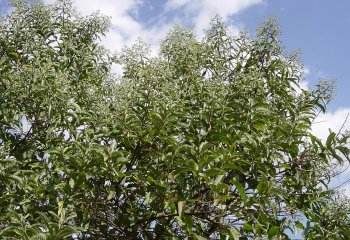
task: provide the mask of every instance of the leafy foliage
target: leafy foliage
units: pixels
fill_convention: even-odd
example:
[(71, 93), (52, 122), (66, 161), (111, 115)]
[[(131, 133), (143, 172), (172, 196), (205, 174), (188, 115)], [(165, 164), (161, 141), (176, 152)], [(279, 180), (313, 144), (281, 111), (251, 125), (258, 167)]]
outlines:
[[(300, 230), (309, 239), (349, 239), (349, 207), (346, 199), (338, 203), (338, 193), (327, 186), (336, 173), (333, 168), (349, 161), (348, 136), (331, 132), (325, 144), (310, 133), (311, 125), (319, 111), (324, 111), (330, 98), (331, 85), (324, 83), (316, 90), (301, 90), (298, 84), (302, 76), (302, 66), (296, 54), (285, 53), (278, 38), (279, 30), (273, 18), (258, 28), (256, 39), (243, 34), (231, 37), (220, 19), (214, 18), (202, 41), (197, 40), (193, 32), (176, 26), (161, 44), (160, 53), (153, 58), (146, 44), (140, 42), (116, 55), (112, 55), (96, 42), (108, 30), (108, 19), (97, 14), (83, 18), (74, 11), (70, 1), (62, 0), (53, 5), (16, 3), (14, 11), (1, 21), (0, 40), (0, 214), (0, 234), (3, 239), (117, 239), (121, 238), (136, 239), (254, 239), (260, 237), (272, 239), (289, 239), (288, 231)], [(123, 76), (116, 78), (110, 71), (112, 63), (123, 64)]]

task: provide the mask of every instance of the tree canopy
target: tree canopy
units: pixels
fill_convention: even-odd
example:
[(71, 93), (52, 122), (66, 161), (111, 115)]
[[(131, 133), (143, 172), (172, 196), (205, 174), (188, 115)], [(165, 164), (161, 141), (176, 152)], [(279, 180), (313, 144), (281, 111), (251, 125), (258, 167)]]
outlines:
[[(332, 85), (325, 82), (313, 90), (300, 89), (299, 83), (303, 76), (303, 67), (297, 54), (285, 52), (279, 37), (280, 31), (274, 19), (269, 19), (257, 28), (256, 38), (244, 33), (232, 37), (220, 18), (214, 18), (200, 41), (192, 31), (178, 26), (173, 28), (162, 42), (158, 54), (151, 54), (148, 45), (140, 41), (116, 54), (111, 54), (98, 41), (108, 31), (109, 19), (101, 15), (81, 16), (74, 9), (70, 0), (59, 0), (54, 5), (30, 4), (16, 1), (12, 12), (0, 21), (0, 234), (2, 239), (258, 239), (289, 239), (297, 230), (307, 239), (350, 239), (350, 202), (335, 189), (331, 189), (328, 184), (339, 172), (339, 167), (349, 163), (349, 136), (332, 131), (324, 142), (311, 133), (312, 123), (320, 112), (324, 112), (331, 97)], [(112, 63), (123, 65), (123, 75), (117, 76), (111, 72)]]

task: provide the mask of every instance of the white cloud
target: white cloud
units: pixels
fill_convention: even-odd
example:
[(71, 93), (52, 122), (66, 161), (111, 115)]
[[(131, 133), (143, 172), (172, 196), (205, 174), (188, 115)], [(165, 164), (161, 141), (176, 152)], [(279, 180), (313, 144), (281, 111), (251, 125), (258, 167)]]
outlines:
[(345, 184), (341, 189), (344, 193), (346, 196), (350, 197), (350, 184), (348, 183), (349, 184)]
[[(193, 26), (195, 31), (199, 34), (201, 34), (203, 29), (208, 27), (210, 20), (217, 15), (220, 15), (223, 19), (225, 21), (231, 16), (240, 12), (253, 5), (257, 4), (262, 3), (262, 0), (222, 0), (219, 2), (215, 0), (169, 0), (166, 4), (166, 11), (181, 10), (190, 21)], [(231, 30), (233, 30), (233, 33), (237, 33), (237, 27), (231, 26)]]
[(311, 71), (309, 67), (305, 66), (303, 70), (304, 79), (305, 78), (307, 78), (311, 73)]
[[(330, 132), (330, 130), (336, 133), (345, 133), (346, 130), (350, 131), (350, 114), (350, 107), (348, 108), (340, 108), (334, 111), (326, 112), (328, 113), (322, 114), (322, 113), (316, 118), (312, 127), (312, 133), (324, 142), (325, 142)], [(331, 182), (330, 187), (333, 188), (341, 185), (340, 190), (350, 197), (350, 183), (342, 184), (347, 181), (350, 177), (350, 167), (348, 167), (349, 163), (347, 163), (342, 167), (343, 172), (339, 175)], [(305, 90), (309, 90), (309, 83), (308, 79), (312, 73), (309, 67), (305, 67), (303, 71), (303, 80), (299, 84), (300, 88)], [(319, 70), (316, 74), (316, 78), (326, 79), (327, 75), (323, 72)]]
[[(346, 120), (348, 114), (350, 113), (350, 108), (342, 108), (332, 112), (328, 112), (325, 114), (321, 114), (316, 118), (314, 123), (312, 127), (312, 132), (319, 138), (325, 141), (327, 137), (329, 134), (329, 129), (330, 129), (335, 132), (338, 133), (338, 131), (344, 132), (346, 129), (350, 130), (350, 118), (349, 116)], [(341, 131), (341, 129), (343, 125), (343, 129)]]
[[(142, 38), (145, 42), (150, 43), (153, 49), (158, 47), (160, 39), (164, 38), (171, 27), (175, 24), (183, 24), (190, 23), (200, 35), (203, 29), (208, 26), (211, 19), (218, 14), (226, 21), (229, 17), (255, 4), (261, 3), (263, 0), (221, 0), (219, 3), (215, 0), (168, 0), (164, 5), (164, 9), (160, 7), (159, 11), (152, 19), (152, 27), (147, 26), (141, 21), (138, 20), (133, 17), (145, 8), (145, 4), (149, 4), (150, 2), (139, 0), (125, 0), (121, 1), (107, 0), (75, 0), (74, 4), (78, 11), (85, 15), (98, 11), (107, 16), (111, 16), (111, 29), (102, 43), (112, 51), (119, 50), (125, 45), (129, 45), (139, 38)], [(238, 34), (238, 27), (230, 24), (229, 28), (233, 34)], [(44, 0), (45, 3), (52, 3), (56, 0)]]
[(166, 8), (169, 12), (169, 10), (174, 10), (187, 5), (190, 3), (191, 3), (192, 0), (168, 0), (166, 4)]
[(303, 90), (309, 90), (309, 82), (304, 80), (303, 80), (299, 82), (299, 87)]
[[(157, 12), (151, 19), (152, 25), (147, 27), (146, 23), (136, 18), (140, 11), (144, 11), (146, 4), (152, 3), (151, 1), (133, 0), (113, 1), (115, 0), (74, 0), (74, 6), (78, 12), (87, 15), (97, 11), (103, 14), (111, 17), (111, 26), (110, 30), (102, 40), (102, 44), (112, 51), (120, 51), (124, 45), (130, 45), (140, 38), (150, 45), (153, 53), (156, 53), (159, 46), (160, 40), (164, 38), (170, 29), (176, 24), (188, 25), (188, 22), (195, 29), (198, 34), (202, 34), (202, 30), (208, 26), (212, 18), (218, 14), (226, 21), (229, 17), (255, 4), (261, 3), (263, 0), (221, 0), (219, 3), (215, 0), (168, 0)], [(233, 34), (239, 33), (239, 28), (231, 24), (228, 29)], [(44, 0), (45, 3), (54, 3), (56, 0)]]
[(309, 81), (307, 79), (310, 74), (310, 71), (308, 67), (304, 67), (303, 70), (302, 77), (298, 84), (296, 84), (292, 83), (292, 87), (296, 90), (296, 92), (298, 95), (302, 93), (304, 89), (305, 91), (310, 90), (309, 85)]
[[(137, 0), (125, 0), (121, 1), (107, 0), (101, 0), (97, 1), (93, 0), (74, 0), (74, 6), (77, 10), (79, 12), (84, 15), (88, 15), (98, 11), (102, 14), (111, 17), (111, 26), (110, 30), (102, 42), (106, 47), (113, 51), (118, 50), (122, 48), (124, 44), (128, 44), (137, 39), (137, 35), (143, 31), (143, 27), (142, 24), (135, 20), (132, 13), (136, 13), (141, 3), (141, 2)], [(45, 0), (46, 3), (50, 3), (55, 2), (54, 0)]]
[(298, 92), (301, 92), (301, 90), (307, 90), (311, 89), (309, 87), (309, 81), (307, 80), (309, 77), (311, 73), (310, 68), (308, 67), (304, 67), (303, 70), (303, 78), (299, 83), (300, 90), (298, 90)]
[[(337, 134), (338, 132), (343, 133), (347, 130), (350, 131), (350, 116), (347, 115), (350, 114), (350, 108), (342, 108), (333, 112), (329, 112), (325, 114), (320, 114), (315, 120), (315, 122), (312, 127), (312, 133), (325, 142), (329, 133), (329, 129)], [(336, 177), (331, 183), (331, 188), (338, 186), (350, 179), (350, 168), (345, 169), (349, 164), (348, 162), (344, 167), (344, 172)], [(348, 196), (350, 197), (350, 183), (344, 185), (339, 189), (342, 191)]]

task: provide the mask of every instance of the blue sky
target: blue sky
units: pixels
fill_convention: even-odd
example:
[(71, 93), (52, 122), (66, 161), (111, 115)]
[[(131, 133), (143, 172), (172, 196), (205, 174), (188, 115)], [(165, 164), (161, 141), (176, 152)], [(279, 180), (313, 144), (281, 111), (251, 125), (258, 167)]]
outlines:
[(283, 30), (282, 39), (288, 50), (301, 49), (303, 62), (310, 72), (308, 79), (313, 86), (316, 83), (318, 78), (335, 79), (338, 85), (336, 97), (330, 106), (331, 111), (341, 107), (350, 107), (350, 100), (348, 90), (350, 90), (350, 78), (348, 72), (350, 65), (350, 12), (350, 1), (344, 0), (333, 1), (319, 0), (296, 0), (292, 1), (282, 0), (268, 0), (263, 4), (255, 5), (240, 14), (232, 18), (241, 22), (252, 32), (256, 26), (266, 16), (277, 15)]
[[(325, 140), (329, 128), (336, 132), (340, 129), (350, 110), (350, 77), (348, 72), (350, 68), (350, 1), (346, 0), (329, 1), (323, 0), (198, 0), (75, 0), (75, 5), (78, 11), (84, 14), (88, 14), (98, 10), (102, 13), (112, 17), (112, 23), (111, 30), (103, 40), (103, 44), (113, 51), (119, 50), (125, 45), (130, 45), (139, 37), (151, 45), (155, 53), (160, 41), (174, 24), (181, 24), (195, 30), (198, 36), (201, 36), (201, 30), (208, 26), (210, 19), (218, 14), (227, 22), (232, 33), (237, 34), (240, 30), (247, 29), (252, 36), (258, 24), (262, 23), (265, 17), (277, 16), (283, 32), (281, 37), (286, 48), (291, 51), (300, 49), (305, 67), (305, 79), (302, 84), (312, 89), (320, 78), (336, 80), (336, 95), (329, 107), (328, 113), (319, 117), (318, 123), (313, 126), (313, 133)], [(0, 15), (5, 14), (8, 10), (9, 0), (0, 0)], [(334, 185), (340, 184), (350, 177), (350, 170), (335, 181)], [(344, 129), (350, 129), (350, 118), (346, 123)], [(346, 185), (345, 189), (350, 197), (350, 185)], [(42, 0), (46, 3), (51, 3), (55, 0)]]

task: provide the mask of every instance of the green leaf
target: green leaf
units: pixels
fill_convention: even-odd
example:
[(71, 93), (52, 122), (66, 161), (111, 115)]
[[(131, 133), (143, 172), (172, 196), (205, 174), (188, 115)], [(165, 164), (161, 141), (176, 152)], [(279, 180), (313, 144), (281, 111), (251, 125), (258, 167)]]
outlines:
[(327, 138), (326, 142), (326, 146), (328, 149), (332, 149), (332, 142), (333, 142), (336, 135), (336, 133), (332, 132), (331, 132)]
[(192, 235), (196, 238), (194, 239), (203, 240), (207, 240), (207, 238), (203, 236), (196, 234)]
[(218, 175), (215, 180), (214, 183), (214, 185), (217, 185), (221, 182), (225, 175)]
[(256, 124), (254, 124), (253, 127), (257, 130), (261, 131), (264, 130), (265, 126), (264, 128), (264, 124), (258, 123)]
[(72, 177), (69, 181), (69, 186), (73, 189), (75, 185), (75, 181)]
[(246, 222), (246, 223), (243, 224), (243, 230), (246, 232), (253, 232), (253, 229), (252, 225)]
[(236, 181), (232, 181), (232, 182), (236, 188), (240, 196), (243, 200), (245, 203), (247, 200), (247, 195), (246, 195), (244, 187), (238, 182)]
[(236, 227), (231, 227), (229, 233), (229, 235), (230, 239), (237, 240), (238, 240), (240, 236), (241, 236), (239, 231), (238, 231)]
[(110, 200), (115, 196), (116, 192), (114, 190), (110, 190), (107, 197), (107, 200)]
[(23, 178), (22, 178), (19, 176), (13, 174), (9, 176), (9, 178), (14, 180), (22, 184), (23, 182)]
[(38, 233), (36, 234), (29, 239), (31, 240), (46, 240), (47, 238), (47, 236), (43, 233)]
[(20, 57), (18, 53), (14, 52), (10, 52), (9, 55), (17, 60), (21, 58)]
[(300, 222), (298, 220), (295, 224), (296, 227), (300, 229), (305, 229), (304, 225)]
[(178, 201), (177, 206), (178, 204), (178, 214), (180, 217), (183, 216), (184, 210), (185, 204), (186, 206), (186, 201)]
[(271, 238), (276, 235), (279, 231), (279, 227), (277, 226), (272, 226), (268, 231), (268, 237)]
[(268, 183), (266, 177), (263, 175), (262, 175), (259, 182), (257, 186), (257, 189), (260, 194), (265, 193), (268, 188)]
[(199, 147), (199, 151), (201, 152), (205, 152), (204, 151), (211, 148), (212, 146), (213, 145), (207, 142), (202, 142)]
[(205, 176), (210, 177), (220, 175), (224, 173), (224, 171), (218, 168), (212, 168), (210, 169), (205, 172)]

